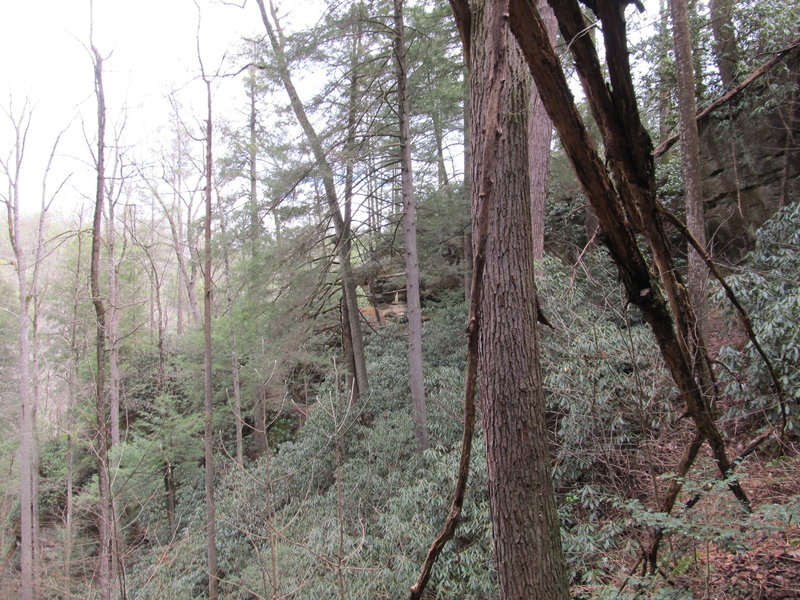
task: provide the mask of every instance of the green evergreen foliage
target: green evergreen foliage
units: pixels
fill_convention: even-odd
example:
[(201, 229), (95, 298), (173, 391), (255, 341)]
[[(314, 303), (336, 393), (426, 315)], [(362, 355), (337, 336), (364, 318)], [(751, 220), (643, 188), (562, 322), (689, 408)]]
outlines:
[[(167, 469), (172, 471), (176, 488), (181, 491), (186, 485), (190, 486), (202, 477), (198, 456), (202, 456), (202, 419), (195, 407), (181, 406), (181, 400), (165, 394), (153, 399), (144, 415), (128, 428), (124, 443), (112, 449), (110, 459), (115, 466), (114, 492), (118, 507), (124, 507), (125, 521), (123, 527), (131, 526), (130, 537), (145, 535), (154, 542), (164, 544), (169, 542), (171, 535), (166, 518), (166, 498), (165, 481)], [(178, 505), (177, 519), (179, 523), (183, 521), (182, 515), (186, 509), (185, 505)]]
[(464, 265), (464, 241), (469, 225), (469, 209), (463, 197), (463, 186), (450, 184), (440, 189), (431, 189), (426, 186), (418, 189), (419, 204), (418, 211), (418, 249), (421, 271), (421, 295), (425, 302), (439, 298), (449, 290), (462, 288)]
[[(787, 429), (796, 435), (800, 432), (800, 336), (797, 325), (800, 320), (800, 215), (800, 204), (794, 203), (783, 208), (758, 230), (756, 237), (756, 245), (736, 274), (727, 280), (752, 320), (755, 334), (775, 369), (785, 395), (785, 415), (781, 415), (782, 408), (777, 400), (776, 392), (762, 359), (750, 340), (743, 347), (727, 346), (720, 351), (720, 357), (725, 368), (722, 375), (728, 393), (734, 401), (732, 411), (739, 414), (752, 415), (766, 413), (775, 426), (782, 427), (784, 418)], [(728, 317), (733, 320), (737, 318), (731, 311)], [(723, 302), (722, 293), (718, 292), (719, 301)]]
[[(349, 406), (346, 397), (336, 391), (337, 373), (330, 369), (297, 436), (243, 471), (228, 469), (218, 482), (219, 542), (226, 593), (245, 598), (249, 590), (268, 597), (272, 592), (271, 554), (274, 543), (282, 591), (294, 590), (299, 598), (335, 597), (340, 569), (349, 598), (394, 597), (412, 581), (428, 543), (435, 537), (447, 511), (460, 444), (466, 307), (449, 296), (429, 311), (424, 334), (431, 449), (421, 456), (415, 452), (405, 370), (407, 349), (401, 325), (387, 325), (368, 337), (369, 368), (374, 386), (362, 407)], [(545, 382), (556, 445), (555, 472), (561, 495), (564, 538), (574, 585), (594, 586), (611, 578), (615, 566), (602, 558), (627, 543), (624, 526), (606, 519), (612, 500), (624, 501), (631, 469), (643, 469), (643, 448), (673, 416), (668, 389), (646, 328), (624, 309), (620, 290), (599, 285), (613, 269), (602, 251), (590, 254), (583, 273), (573, 272), (557, 259), (547, 258), (539, 285), (547, 316), (557, 329), (542, 331)], [(495, 595), (483, 444), (480, 435), (475, 441), (467, 505), (456, 537), (442, 556), (431, 584), (440, 598), (483, 598)], [(182, 556), (143, 572), (142, 578), (164, 595), (167, 585), (178, 595), (178, 586), (186, 587), (185, 571), (202, 558), (202, 512), (198, 506), (174, 546)]]
[[(355, 408), (335, 388), (335, 371), (328, 371), (333, 380), (323, 386), (295, 440), (286, 442), (244, 470), (228, 469), (218, 481), (219, 548), (226, 596), (245, 599), (251, 591), (268, 597), (271, 593), (270, 554), (275, 543), (282, 591), (294, 590), (297, 598), (335, 597), (340, 561), (348, 598), (395, 597), (400, 586), (408, 586), (430, 538), (438, 531), (449, 504), (453, 470), (457, 461), (462, 380), (463, 344), (452, 340), (463, 339), (464, 306), (441, 307), (442, 319), (426, 326), (431, 335), (428, 341), (431, 436), (433, 449), (421, 456), (416, 453), (409, 404), (403, 390), (406, 345), (401, 327), (387, 326), (369, 339), (371, 372), (379, 374), (364, 407)], [(445, 559), (434, 583), (442, 598), (483, 598), (493, 592), (487, 500), (484, 490), (485, 467), (478, 439), (472, 469), (474, 486), (453, 552)], [(200, 566), (203, 554), (201, 528), (203, 512), (196, 504), (178, 538), (169, 547), (169, 561), (143, 560), (130, 585), (140, 597), (186, 598), (187, 590), (200, 590), (203, 577), (189, 573)], [(164, 545), (151, 552), (163, 556)]]
[[(67, 455), (67, 448), (68, 442), (67, 435), (63, 433), (46, 441), (40, 451), (40, 512), (47, 519), (59, 520), (64, 513), (66, 498), (66, 483), (69, 465), (64, 459)], [(83, 439), (72, 439), (73, 451), (72, 477), (74, 486), (79, 489), (85, 486), (96, 471), (96, 467), (90, 447)]]
[(741, 51), (741, 57), (744, 63), (743, 68), (744, 73), (758, 66), (762, 62), (764, 56), (784, 48), (793, 39), (797, 37), (797, 26), (800, 21), (800, 6), (790, 0), (775, 0), (767, 3), (754, 0), (732, 2), (733, 18)]
[(607, 559), (612, 552), (621, 552), (628, 543), (625, 528), (615, 519), (609, 519), (609, 499), (640, 493), (647, 484), (639, 474), (652, 470), (649, 447), (676, 417), (671, 397), (674, 393), (651, 335), (635, 309), (625, 304), (622, 288), (604, 283), (613, 280), (614, 267), (604, 250), (597, 249), (586, 254), (577, 271), (549, 256), (538, 266), (545, 274), (536, 280), (543, 311), (555, 329), (541, 328), (542, 364), (550, 430), (554, 436), (554, 482), (559, 495), (563, 542), (572, 586), (593, 588), (612, 576), (616, 566)]

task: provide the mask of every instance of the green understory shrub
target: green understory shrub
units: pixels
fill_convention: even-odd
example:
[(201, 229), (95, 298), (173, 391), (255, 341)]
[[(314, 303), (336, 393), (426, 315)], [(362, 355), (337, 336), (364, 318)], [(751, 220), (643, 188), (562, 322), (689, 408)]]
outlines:
[[(750, 340), (741, 348), (728, 346), (721, 348), (719, 359), (724, 367), (722, 375), (726, 393), (734, 400), (732, 411), (734, 415), (763, 414), (770, 422), (779, 427), (785, 426), (793, 435), (800, 433), (800, 339), (800, 230), (800, 204), (795, 203), (782, 208), (758, 230), (756, 237), (756, 245), (736, 274), (728, 278), (728, 282), (751, 319), (756, 336), (774, 368), (785, 396), (783, 406), (779, 403), (774, 385), (762, 358)], [(716, 295), (717, 301), (728, 303), (719, 290)], [(732, 321), (739, 317), (730, 309), (727, 314)]]

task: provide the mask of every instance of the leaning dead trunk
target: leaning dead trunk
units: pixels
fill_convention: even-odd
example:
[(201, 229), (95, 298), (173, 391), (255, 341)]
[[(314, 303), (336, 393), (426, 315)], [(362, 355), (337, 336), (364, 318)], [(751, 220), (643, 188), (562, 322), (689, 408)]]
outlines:
[[(689, 337), (695, 323), (695, 316), (683, 285), (673, 263), (655, 199), (655, 179), (650, 140), (640, 121), (630, 72), (624, 16), (615, 3), (597, 2), (597, 10), (602, 22), (610, 84), (606, 82), (594, 44), (581, 33), (585, 27), (582, 12), (575, 1), (551, 2), (564, 38), (569, 39), (576, 66), (605, 146), (605, 164), (593, 149), (588, 132), (578, 112), (558, 59), (550, 47), (540, 15), (527, 0), (511, 0), (511, 26), (522, 49), (548, 111), (584, 191), (591, 202), (631, 303), (639, 307), (653, 332), (662, 354), (701, 439), (708, 441), (722, 478), (727, 478), (732, 470), (723, 439), (714, 419), (712, 397), (716, 390), (706, 350), (700, 342), (693, 353), (690, 349)], [(737, 481), (731, 481), (728, 486), (745, 509), (749, 510), (748, 498)], [(664, 497), (661, 510), (671, 512), (677, 494), (671, 489)], [(653, 254), (651, 265), (639, 249), (637, 236), (642, 236)], [(681, 487), (677, 480), (670, 485)]]

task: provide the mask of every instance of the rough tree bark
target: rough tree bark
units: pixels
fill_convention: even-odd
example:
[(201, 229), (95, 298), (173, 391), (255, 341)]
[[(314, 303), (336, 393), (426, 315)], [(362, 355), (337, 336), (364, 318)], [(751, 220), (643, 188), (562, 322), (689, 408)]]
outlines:
[[(451, 0), (451, 4), (470, 68), (472, 152), (472, 212), (476, 238), (474, 251), (476, 268), (468, 333), (470, 337), (469, 366), (477, 352), (477, 370), (480, 377), (494, 545), (502, 599), (568, 599), (568, 587), (551, 475), (536, 340), (536, 305), (532, 262), (532, 242), (527, 149), (529, 82), (524, 63), (507, 26), (507, 5), (474, 0)], [(475, 384), (469, 367), (467, 380), (465, 430), (458, 484), (447, 523), (430, 550), (418, 582), (411, 590), (411, 598), (420, 598), (434, 559), (453, 530), (460, 513), (469, 456), (471, 399)]]
[[(504, 7), (480, 0), (471, 2), (471, 86), (473, 134), (472, 157), (483, 156), (488, 137), (495, 137), (496, 161), (492, 166), (473, 163), (473, 181), (479, 181), (481, 168), (492, 167), (494, 206), (488, 221), (485, 270), (483, 275), (478, 370), (481, 386), (482, 417), (486, 450), (493, 537), (502, 600), (538, 598), (567, 599), (568, 593), (558, 517), (551, 477), (541, 378), (538, 361), (532, 239), (527, 150), (529, 95), (529, 78), (525, 64), (506, 23)], [(485, 200), (483, 188), (472, 188), (472, 213), (475, 220)], [(495, 128), (487, 128), (487, 116), (495, 110), (500, 117)], [(491, 96), (491, 80), (500, 80), (497, 104)]]
[[(695, 116), (696, 110), (692, 48), (690, 35), (687, 0), (669, 0), (672, 22), (672, 31), (676, 60), (678, 105), (681, 153), (687, 227), (689, 231), (702, 246), (707, 249), (707, 242), (701, 181), (698, 128)], [(688, 293), (695, 314), (696, 322), (695, 330), (690, 333), (691, 338), (702, 337), (706, 331), (707, 309), (707, 283), (709, 274), (703, 259), (692, 246), (688, 243)]]
[[(530, 116), (528, 131), (528, 146), (530, 170), (530, 191), (531, 215), (533, 238), (533, 259), (542, 259), (544, 255), (544, 228), (551, 139), (552, 139), (552, 124), (542, 102), (536, 85), (532, 81), (531, 86)], [(551, 44), (555, 44), (557, 28), (557, 23), (555, 16), (545, 0), (537, 0), (537, 7), (546, 26), (549, 40)]]
[[(594, 44), (582, 34), (585, 26), (580, 8), (574, 0), (550, 3), (557, 17), (562, 36), (568, 40), (587, 98), (603, 139), (606, 155), (605, 165), (593, 148), (587, 130), (579, 114), (559, 61), (549, 46), (544, 25), (531, 0), (511, 0), (511, 25), (577, 176), (598, 217), (605, 241), (616, 263), (630, 302), (639, 307), (653, 332), (662, 354), (701, 438), (708, 441), (722, 478), (727, 477), (732, 470), (723, 439), (715, 423), (709, 395), (714, 393), (714, 382), (705, 348), (699, 347), (695, 356), (689, 351), (688, 336), (694, 325), (694, 315), (672, 261), (655, 199), (655, 183), (650, 141), (640, 121), (628, 61), (624, 15), (618, 3), (607, 0), (596, 2), (602, 23), (610, 84), (605, 81)], [(637, 246), (636, 235), (642, 235), (649, 245), (660, 282), (651, 275), (651, 267)], [(746, 510), (750, 507), (747, 496), (737, 482), (730, 482), (729, 487)], [(668, 494), (660, 507), (665, 512), (670, 512), (675, 500)]]
[(416, 206), (414, 194), (409, 120), (410, 116), (409, 100), (407, 96), (407, 73), (405, 29), (403, 14), (403, 0), (394, 0), (394, 53), (396, 61), (401, 172), (401, 182), (404, 211), (404, 243), (405, 247), (408, 332), (409, 369), (413, 417), (417, 447), (420, 452), (428, 448), (427, 414), (423, 372), (422, 347), (422, 328), (419, 267), (417, 252)]
[[(465, 74), (466, 89), (464, 100), (464, 187), (463, 195), (465, 204), (469, 204), (473, 185), (472, 180), (471, 125), (470, 121), (471, 117), (470, 84), (470, 77), (468, 67)], [(464, 283), (465, 299), (469, 304), (471, 301), (471, 294), (474, 264), (473, 249), (473, 224), (470, 217), (464, 236)]]
[[(729, 89), (736, 83), (739, 60), (739, 52), (735, 29), (732, 16), (733, 6), (733, 0), (710, 0), (709, 5), (711, 26), (714, 43), (714, 56), (718, 71), (724, 88)], [(677, 71), (680, 75), (680, 66)]]

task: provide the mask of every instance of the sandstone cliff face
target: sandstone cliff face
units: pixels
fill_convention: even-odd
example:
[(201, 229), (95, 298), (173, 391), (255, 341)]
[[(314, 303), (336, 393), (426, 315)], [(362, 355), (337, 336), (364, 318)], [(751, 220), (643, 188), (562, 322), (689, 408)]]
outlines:
[[(750, 248), (755, 230), (783, 204), (800, 199), (800, 75), (800, 52), (794, 52), (786, 64), (789, 69), (751, 89), (733, 105), (719, 109), (717, 114), (701, 126), (701, 161), (704, 166), (703, 190), (706, 207), (707, 232), (717, 256), (735, 262)], [(772, 107), (765, 111), (758, 109), (761, 103), (772, 103)], [(773, 96), (771, 90), (781, 90)]]

